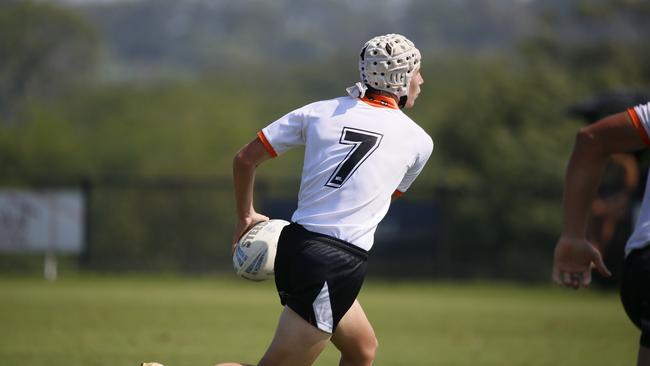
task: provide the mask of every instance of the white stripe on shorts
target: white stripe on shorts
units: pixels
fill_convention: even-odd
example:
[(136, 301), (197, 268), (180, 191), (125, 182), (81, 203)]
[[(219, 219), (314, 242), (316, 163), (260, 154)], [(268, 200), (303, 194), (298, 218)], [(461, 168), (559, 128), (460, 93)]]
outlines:
[(316, 298), (312, 304), (316, 320), (317, 326), (319, 329), (328, 333), (332, 333), (333, 325), (333, 318), (331, 305), (327, 282), (325, 282), (319, 294)]

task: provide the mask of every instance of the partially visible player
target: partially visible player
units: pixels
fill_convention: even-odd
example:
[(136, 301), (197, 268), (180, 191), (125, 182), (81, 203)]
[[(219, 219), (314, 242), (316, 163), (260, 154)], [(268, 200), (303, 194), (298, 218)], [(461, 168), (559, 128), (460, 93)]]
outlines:
[[(579, 131), (566, 173), (564, 193), (564, 228), (554, 250), (553, 280), (558, 284), (576, 289), (589, 286), (591, 279), (591, 271), (594, 267), (605, 276), (611, 275), (604, 263), (598, 250), (586, 238), (589, 210), (597, 192), (603, 170), (610, 156), (617, 153), (634, 151), (650, 147), (650, 102), (607, 117)], [(635, 228), (626, 245), (625, 250), (626, 257), (621, 280), (621, 299), (627, 315), (641, 331), (637, 366), (650, 366), (650, 184), (647, 185), (639, 216)]]
[(340, 365), (369, 365), (373, 362), (378, 343), (373, 329), (357, 297), (365, 276), (367, 255), (373, 244), (376, 227), (388, 211), (391, 199), (405, 192), (423, 169), (432, 151), (433, 143), (428, 134), (400, 110), (414, 106), (423, 81), (420, 71), (420, 53), (411, 41), (401, 35), (388, 34), (372, 38), (362, 47), (359, 63), (361, 81), (348, 89), (348, 96), (313, 103), (292, 111), (259, 131), (258, 137), (242, 148), (235, 157), (233, 170), (237, 213), (237, 223), (233, 243), (254, 223), (268, 218), (254, 210), (253, 199), (255, 170), (259, 164), (296, 146), (305, 146), (303, 168), (297, 208), (292, 217), (292, 224), (284, 228), (279, 240), (275, 264), (275, 281), (281, 302), (284, 306), (273, 340), (258, 364), (267, 366), (284, 365), (299, 366), (312, 364), (331, 339), (341, 353)]

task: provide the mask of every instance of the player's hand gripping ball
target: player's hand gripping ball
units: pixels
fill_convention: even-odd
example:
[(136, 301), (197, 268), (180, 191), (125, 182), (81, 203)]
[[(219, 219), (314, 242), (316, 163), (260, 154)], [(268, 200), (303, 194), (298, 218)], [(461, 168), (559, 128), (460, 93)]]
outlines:
[(277, 219), (272, 219), (267, 221), (263, 221), (256, 224), (247, 231), (237, 243), (233, 256), (233, 264), (237, 275), (243, 278), (254, 281), (264, 281), (274, 276), (274, 263), (279, 236), (284, 226), (291, 224), (285, 220)]

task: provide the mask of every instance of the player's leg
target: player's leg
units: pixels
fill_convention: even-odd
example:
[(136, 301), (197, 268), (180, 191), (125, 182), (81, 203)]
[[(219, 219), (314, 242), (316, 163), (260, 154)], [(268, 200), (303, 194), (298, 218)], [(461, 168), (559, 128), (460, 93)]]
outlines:
[(371, 365), (375, 357), (378, 344), (374, 331), (363, 310), (359, 302), (355, 300), (352, 306), (340, 321), (331, 339), (333, 343), (341, 353), (340, 366), (360, 366)]
[(279, 324), (272, 342), (259, 364), (261, 366), (291, 365), (299, 366), (312, 364), (323, 350), (329, 341), (331, 334), (322, 331), (310, 324), (290, 308), (286, 305), (280, 318)]
[(640, 346), (638, 356), (637, 362), (637, 366), (650, 366), (650, 348), (648, 347)]
[[(310, 324), (287, 306), (285, 306), (280, 318), (276, 332), (272, 341), (266, 352), (258, 364), (260, 366), (281, 366), (285, 365), (298, 366), (307, 366), (312, 364), (323, 350), (327, 344), (331, 336), (330, 334), (322, 331)], [(215, 366), (249, 366), (249, 365), (237, 363), (222, 363)]]

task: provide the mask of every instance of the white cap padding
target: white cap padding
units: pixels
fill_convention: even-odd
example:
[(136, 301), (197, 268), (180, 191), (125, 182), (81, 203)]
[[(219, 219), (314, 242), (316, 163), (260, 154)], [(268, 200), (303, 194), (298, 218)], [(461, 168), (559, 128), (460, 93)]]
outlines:
[(359, 61), (359, 71), (362, 82), (375, 89), (385, 91), (393, 94), (400, 98), (405, 96), (408, 97), (409, 85), (411, 78), (419, 66), (421, 58), (420, 52), (408, 38), (398, 34), (388, 34), (371, 38), (362, 48)]

